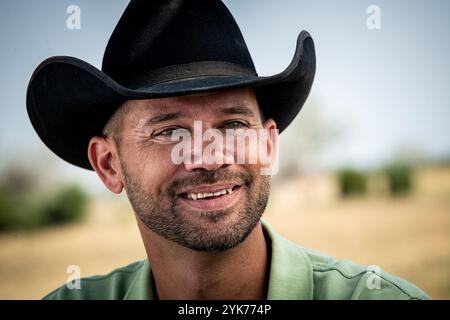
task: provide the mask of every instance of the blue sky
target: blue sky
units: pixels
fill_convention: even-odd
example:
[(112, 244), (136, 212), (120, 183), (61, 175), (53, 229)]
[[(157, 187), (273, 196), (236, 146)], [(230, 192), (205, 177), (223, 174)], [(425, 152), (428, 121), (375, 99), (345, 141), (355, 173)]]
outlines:
[[(450, 92), (449, 88), (450, 78), (450, 18), (450, 1), (399, 1), (359, 1), (241, 0), (225, 0), (227, 5), (240, 26), (260, 75), (270, 75), (282, 71), (289, 63), (293, 55), (297, 34), (304, 29), (311, 33), (315, 41), (317, 53), (317, 68), (316, 79), (306, 109), (317, 107), (329, 123), (345, 127), (343, 135), (324, 150), (321, 159), (331, 167), (345, 164), (372, 165), (386, 161), (400, 146), (414, 146), (433, 158), (450, 156)], [(48, 159), (66, 175), (90, 179), (93, 175), (57, 160), (38, 138), (28, 120), (25, 109), (25, 95), (27, 83), (35, 67), (44, 59), (53, 55), (71, 55), (85, 60), (100, 68), (103, 52), (110, 34), (127, 4), (126, 0), (74, 0), (70, 1), (52, 0), (30, 1), (0, 1), (0, 37), (1, 41), (0, 84), (2, 99), (0, 110), (0, 166), (14, 159), (32, 157)], [(381, 8), (381, 30), (369, 30), (366, 26), (366, 8), (373, 3)], [(66, 29), (67, 8), (71, 3), (81, 7), (81, 30)], [(293, 127), (301, 126), (301, 115)]]

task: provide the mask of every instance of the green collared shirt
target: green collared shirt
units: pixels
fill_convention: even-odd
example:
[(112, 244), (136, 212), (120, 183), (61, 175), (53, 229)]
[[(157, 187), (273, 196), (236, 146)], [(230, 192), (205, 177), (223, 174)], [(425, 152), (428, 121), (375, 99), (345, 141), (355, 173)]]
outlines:
[[(429, 299), (426, 293), (407, 281), (389, 274), (376, 267), (368, 267), (355, 264), (347, 260), (339, 260), (302, 247), (278, 235), (266, 222), (262, 221), (263, 230), (271, 249), (270, 262), (270, 273), (267, 300), (285, 299), (289, 300), (308, 299)], [(119, 268), (104, 276), (94, 276), (80, 279), (80, 289), (70, 289), (65, 285), (48, 294), (44, 299), (96, 299), (100, 300), (121, 299), (154, 299), (154, 284), (149, 261), (145, 259), (120, 268)]]

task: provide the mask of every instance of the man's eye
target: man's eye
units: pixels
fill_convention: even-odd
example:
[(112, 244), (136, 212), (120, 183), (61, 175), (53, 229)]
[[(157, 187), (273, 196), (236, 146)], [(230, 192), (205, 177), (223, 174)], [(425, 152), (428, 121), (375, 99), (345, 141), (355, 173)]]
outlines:
[(170, 137), (176, 132), (180, 131), (180, 133), (181, 133), (188, 130), (181, 128), (176, 127), (172, 128), (169, 128), (156, 133), (155, 136), (164, 137)]
[(245, 123), (241, 121), (232, 121), (227, 123), (222, 126), (226, 129), (234, 129), (245, 128), (249, 126)]

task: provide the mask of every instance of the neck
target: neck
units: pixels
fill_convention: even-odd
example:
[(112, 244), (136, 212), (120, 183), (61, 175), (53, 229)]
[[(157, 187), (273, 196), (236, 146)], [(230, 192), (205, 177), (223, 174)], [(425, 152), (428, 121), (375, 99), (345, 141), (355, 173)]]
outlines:
[(168, 299), (177, 300), (194, 300), (203, 299), (214, 300), (245, 299), (249, 300), (266, 299), (267, 295), (267, 276), (268, 272), (267, 263), (267, 248), (261, 224), (257, 225), (243, 242), (234, 248), (216, 253), (200, 252), (183, 247), (156, 234), (150, 230), (138, 219), (138, 224), (151, 267), (158, 298), (162, 300)]

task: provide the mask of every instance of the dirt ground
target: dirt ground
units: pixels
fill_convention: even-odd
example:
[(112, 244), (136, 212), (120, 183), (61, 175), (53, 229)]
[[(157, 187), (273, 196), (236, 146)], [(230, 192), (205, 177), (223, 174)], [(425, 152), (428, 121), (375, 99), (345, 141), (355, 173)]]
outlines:
[[(411, 196), (393, 200), (385, 195), (368, 196), (364, 198), (345, 200), (339, 199), (332, 176), (300, 177), (274, 186), (269, 205), (264, 217), (278, 232), (305, 247), (312, 248), (341, 259), (349, 259), (365, 265), (378, 265), (384, 270), (409, 280), (424, 290), (434, 299), (450, 299), (450, 168), (429, 168), (417, 172), (415, 189)], [(67, 268), (71, 265), (80, 266), (81, 276), (107, 273), (112, 269), (146, 257), (131, 209), (125, 199), (116, 199), (97, 199), (91, 204), (89, 219), (82, 224), (53, 228), (31, 233), (11, 233), (0, 235), (0, 299), (38, 299), (65, 282), (68, 277)]]

